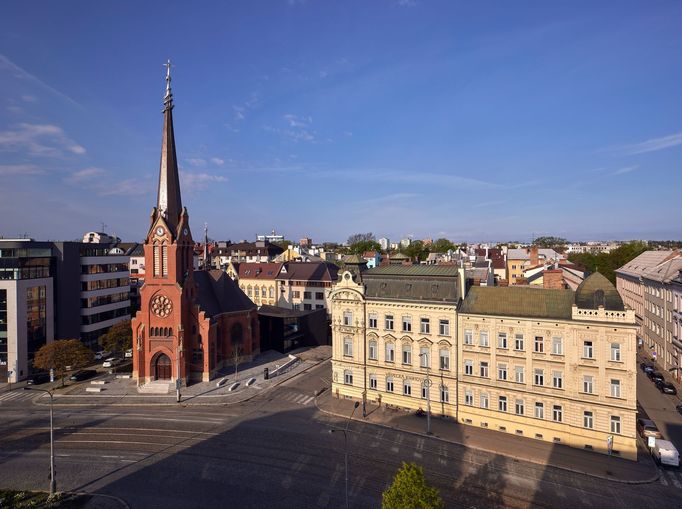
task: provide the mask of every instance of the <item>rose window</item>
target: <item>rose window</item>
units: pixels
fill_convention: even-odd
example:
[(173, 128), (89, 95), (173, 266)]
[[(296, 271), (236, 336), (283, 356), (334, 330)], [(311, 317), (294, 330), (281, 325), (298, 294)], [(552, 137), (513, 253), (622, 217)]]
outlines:
[(158, 295), (152, 299), (151, 304), (151, 309), (154, 314), (160, 317), (167, 317), (171, 313), (172, 309), (172, 304), (171, 300), (167, 297), (162, 295)]

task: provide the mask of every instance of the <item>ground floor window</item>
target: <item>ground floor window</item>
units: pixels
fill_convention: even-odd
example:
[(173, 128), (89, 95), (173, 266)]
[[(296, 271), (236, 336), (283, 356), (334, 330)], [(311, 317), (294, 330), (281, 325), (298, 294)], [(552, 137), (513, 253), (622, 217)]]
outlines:
[(345, 370), (344, 373), (344, 384), (351, 385), (353, 384), (353, 376), (352, 371), (348, 370)]
[(376, 375), (370, 375), (369, 379), (370, 383), (370, 389), (377, 389), (377, 379)]
[(441, 386), (440, 397), (440, 401), (444, 403), (448, 403), (449, 401), (449, 391), (447, 386)]

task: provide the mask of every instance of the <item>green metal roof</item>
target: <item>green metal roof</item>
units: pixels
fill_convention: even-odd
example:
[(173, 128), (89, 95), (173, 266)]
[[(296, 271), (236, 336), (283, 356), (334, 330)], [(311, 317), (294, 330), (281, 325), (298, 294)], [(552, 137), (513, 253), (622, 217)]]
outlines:
[(459, 269), (455, 266), (429, 265), (388, 265), (371, 269), (363, 272), (363, 278), (370, 278), (376, 276), (389, 276), (424, 277), (457, 277)]
[(472, 286), (469, 291), (460, 308), (460, 313), (483, 314), (516, 317), (555, 319), (571, 319), (574, 300), (574, 292), (570, 290), (546, 289), (517, 286), (505, 287), (488, 287)]
[(602, 304), (606, 310), (622, 311), (625, 309), (623, 301), (619, 293), (610, 281), (599, 272), (595, 272), (586, 278), (576, 289), (575, 302), (578, 307), (584, 309), (596, 309)]

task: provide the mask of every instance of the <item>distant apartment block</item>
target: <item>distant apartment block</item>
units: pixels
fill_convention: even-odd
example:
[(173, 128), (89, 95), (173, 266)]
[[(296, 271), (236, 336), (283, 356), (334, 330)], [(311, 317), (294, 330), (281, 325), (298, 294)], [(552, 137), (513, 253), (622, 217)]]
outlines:
[(0, 379), (12, 370), (12, 381), (24, 379), (31, 373), (33, 355), (42, 345), (55, 339), (79, 339), (92, 349), (97, 349), (97, 339), (113, 325), (130, 317), (129, 254), (117, 245), (74, 242), (40, 242), (29, 239), (9, 240), (0, 240)]
[(267, 240), (259, 240), (255, 242), (242, 242), (234, 244), (223, 242), (218, 242), (213, 251), (212, 255), (215, 265), (223, 269), (227, 266), (229, 262), (236, 262), (259, 263), (271, 262), (285, 250)]
[(276, 233), (274, 228), (270, 234), (260, 234), (256, 236), (257, 241), (264, 241), (272, 243), (283, 242), (285, 239), (284, 235)]
[(385, 237), (379, 239), (378, 242), (381, 248), (381, 250), (385, 252), (389, 250), (391, 247), (390, 239)]

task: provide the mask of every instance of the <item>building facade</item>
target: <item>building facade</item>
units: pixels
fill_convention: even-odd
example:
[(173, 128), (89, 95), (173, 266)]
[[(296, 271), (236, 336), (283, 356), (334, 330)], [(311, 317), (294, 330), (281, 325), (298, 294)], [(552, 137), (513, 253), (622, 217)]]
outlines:
[(463, 423), (555, 443), (607, 453), (610, 439), (614, 453), (628, 459), (636, 460), (636, 329), (634, 311), (626, 309), (613, 285), (600, 274), (595, 272), (576, 291), (514, 287), (486, 288), (473, 286), (460, 308), (458, 333), (459, 418)]
[(237, 357), (244, 360), (259, 354), (257, 308), (224, 272), (219, 270), (194, 270), (194, 242), (190, 231), (188, 210), (182, 205), (172, 117), (173, 103), (170, 85), (170, 61), (167, 70), (161, 157), (156, 208), (152, 210), (149, 228), (144, 245), (146, 274), (144, 283), (140, 290), (140, 309), (132, 320), (132, 331), (135, 344), (133, 351), (133, 376), (140, 384), (155, 381), (171, 381), (210, 380), (219, 369)]
[(634, 311), (626, 308), (614, 286), (598, 273), (585, 280), (578, 290), (471, 286), (465, 299), (462, 269), (450, 266), (388, 266), (366, 271), (350, 269), (342, 274), (331, 295), (332, 327), (332, 389), (335, 397), (345, 397), (413, 410), (426, 410), (428, 396), (433, 413), (449, 416), (465, 424), (604, 453), (610, 449), (623, 458), (636, 460), (636, 328)]
[(366, 271), (344, 271), (330, 296), (332, 315), (332, 387), (336, 397), (348, 397), (411, 409), (427, 409), (429, 400), (434, 413), (452, 417), (456, 416), (456, 307), (461, 294), (461, 276), (457, 267), (417, 266), (388, 266)]
[(669, 370), (679, 381), (682, 377), (680, 370), (682, 366), (682, 342), (679, 337), (674, 338), (674, 312), (673, 283), (682, 268), (682, 255), (679, 251), (646, 251), (616, 271), (617, 288), (625, 303), (635, 310), (638, 327), (638, 334), (644, 346), (652, 357), (656, 359), (665, 370)]

